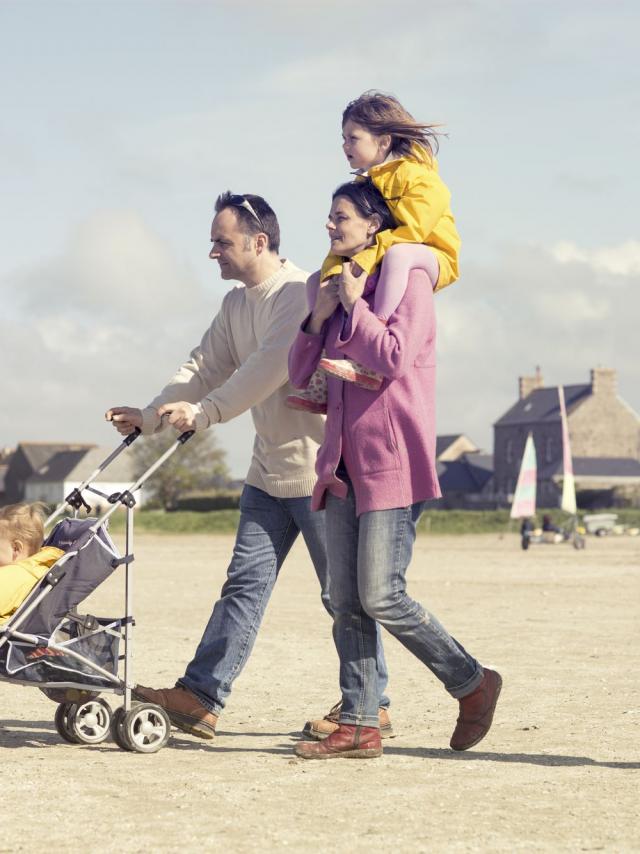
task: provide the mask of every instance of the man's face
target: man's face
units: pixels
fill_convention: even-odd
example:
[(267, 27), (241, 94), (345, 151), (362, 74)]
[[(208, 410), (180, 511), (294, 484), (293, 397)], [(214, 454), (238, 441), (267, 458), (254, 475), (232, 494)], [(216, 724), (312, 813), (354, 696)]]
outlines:
[(225, 208), (216, 215), (212, 223), (211, 232), (212, 247), (209, 256), (212, 260), (216, 260), (219, 264), (221, 277), (225, 279), (231, 279), (243, 282), (246, 274), (256, 263), (255, 240), (241, 232), (233, 208)]

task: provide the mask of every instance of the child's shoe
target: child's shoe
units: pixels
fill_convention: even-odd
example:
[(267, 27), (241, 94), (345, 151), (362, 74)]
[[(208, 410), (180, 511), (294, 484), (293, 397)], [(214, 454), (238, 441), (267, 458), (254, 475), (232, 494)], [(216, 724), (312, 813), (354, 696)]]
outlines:
[(326, 375), (317, 369), (312, 376), (306, 389), (296, 391), (295, 393), (288, 396), (285, 401), (286, 405), (290, 408), (320, 414), (326, 414), (327, 410), (327, 394)]
[(377, 390), (381, 387), (383, 380), (382, 375), (350, 359), (331, 359), (324, 357), (318, 362), (318, 368), (326, 373), (339, 378), (347, 382), (351, 382), (361, 387), (371, 390)]

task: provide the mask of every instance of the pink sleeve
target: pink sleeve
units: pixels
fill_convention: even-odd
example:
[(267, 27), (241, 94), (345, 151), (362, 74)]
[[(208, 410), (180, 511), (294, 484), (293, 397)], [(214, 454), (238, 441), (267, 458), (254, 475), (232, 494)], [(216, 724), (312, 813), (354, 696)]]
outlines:
[(427, 340), (435, 338), (435, 317), (433, 307), (433, 290), (424, 270), (413, 269), (409, 275), (406, 292), (397, 310), (385, 325), (373, 312), (365, 300), (359, 299), (354, 306), (351, 316), (351, 323), (337, 343), (346, 356), (390, 379), (395, 379), (401, 376), (414, 365), (415, 360)]
[(310, 317), (306, 317), (291, 347), (288, 358), (289, 378), (293, 386), (300, 389), (306, 388), (311, 377), (314, 372), (321, 357), (324, 344), (324, 334), (313, 335), (303, 331)]

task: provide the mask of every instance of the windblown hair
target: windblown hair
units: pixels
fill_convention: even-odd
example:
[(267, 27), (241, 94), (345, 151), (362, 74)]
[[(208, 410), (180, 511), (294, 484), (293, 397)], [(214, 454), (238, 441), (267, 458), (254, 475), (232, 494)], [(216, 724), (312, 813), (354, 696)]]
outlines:
[(260, 219), (261, 225), (247, 208), (232, 203), (233, 193), (227, 191), (218, 196), (215, 205), (215, 212), (219, 213), (226, 208), (230, 208), (234, 210), (240, 229), (247, 237), (262, 233), (267, 234), (269, 250), (274, 253), (278, 253), (280, 248), (280, 233), (279, 224), (275, 213), (268, 203), (260, 196), (246, 193), (241, 195), (251, 206)]
[(428, 124), (416, 121), (394, 96), (374, 90), (368, 90), (348, 104), (342, 114), (342, 127), (348, 119), (363, 127), (376, 137), (387, 133), (392, 137), (391, 150), (397, 156), (416, 159), (416, 146), (424, 151), (423, 160), (428, 161), (438, 152), (439, 146), (438, 136), (443, 135), (436, 129), (441, 126), (437, 124)]
[(347, 182), (339, 186), (332, 195), (332, 200), (339, 196), (348, 198), (353, 204), (362, 218), (369, 218), (376, 214), (380, 219), (381, 223), (379, 231), (396, 228), (396, 224), (383, 196), (370, 179)]
[(24, 502), (0, 507), (0, 535), (10, 540), (21, 540), (24, 544), (29, 556), (33, 555), (41, 548), (44, 536), (44, 520), (46, 516), (46, 509), (44, 503), (38, 502), (29, 504)]

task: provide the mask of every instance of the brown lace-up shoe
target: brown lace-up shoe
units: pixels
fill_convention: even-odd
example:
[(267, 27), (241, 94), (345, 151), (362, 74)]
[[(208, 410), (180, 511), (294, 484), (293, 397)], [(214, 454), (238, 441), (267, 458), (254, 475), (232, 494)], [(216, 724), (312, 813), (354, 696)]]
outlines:
[(296, 745), (295, 750), (296, 755), (305, 759), (359, 758), (373, 758), (383, 755), (379, 728), (343, 724), (339, 724), (336, 730), (320, 742), (301, 742)]
[(167, 713), (171, 721), (178, 729), (204, 739), (211, 739), (215, 737), (215, 729), (218, 716), (208, 711), (194, 694), (182, 686), (178, 686), (170, 689), (154, 689), (138, 685), (133, 690), (133, 695), (136, 699), (156, 704), (162, 707)]
[(459, 751), (466, 750), (480, 742), (484, 738), (491, 726), (495, 709), (500, 693), (502, 685), (502, 679), (499, 673), (485, 668), (483, 679), (477, 688), (470, 694), (459, 700), (460, 711), (456, 726), (450, 742), (451, 749)]
[[(338, 721), (343, 702), (340, 701), (332, 707), (328, 713), (322, 718), (307, 721), (304, 725), (302, 732), (305, 736), (318, 740), (321, 740), (326, 738), (337, 730), (339, 725)], [(393, 738), (394, 734), (388, 711), (387, 709), (380, 707), (379, 712), (380, 734), (382, 738)]]

